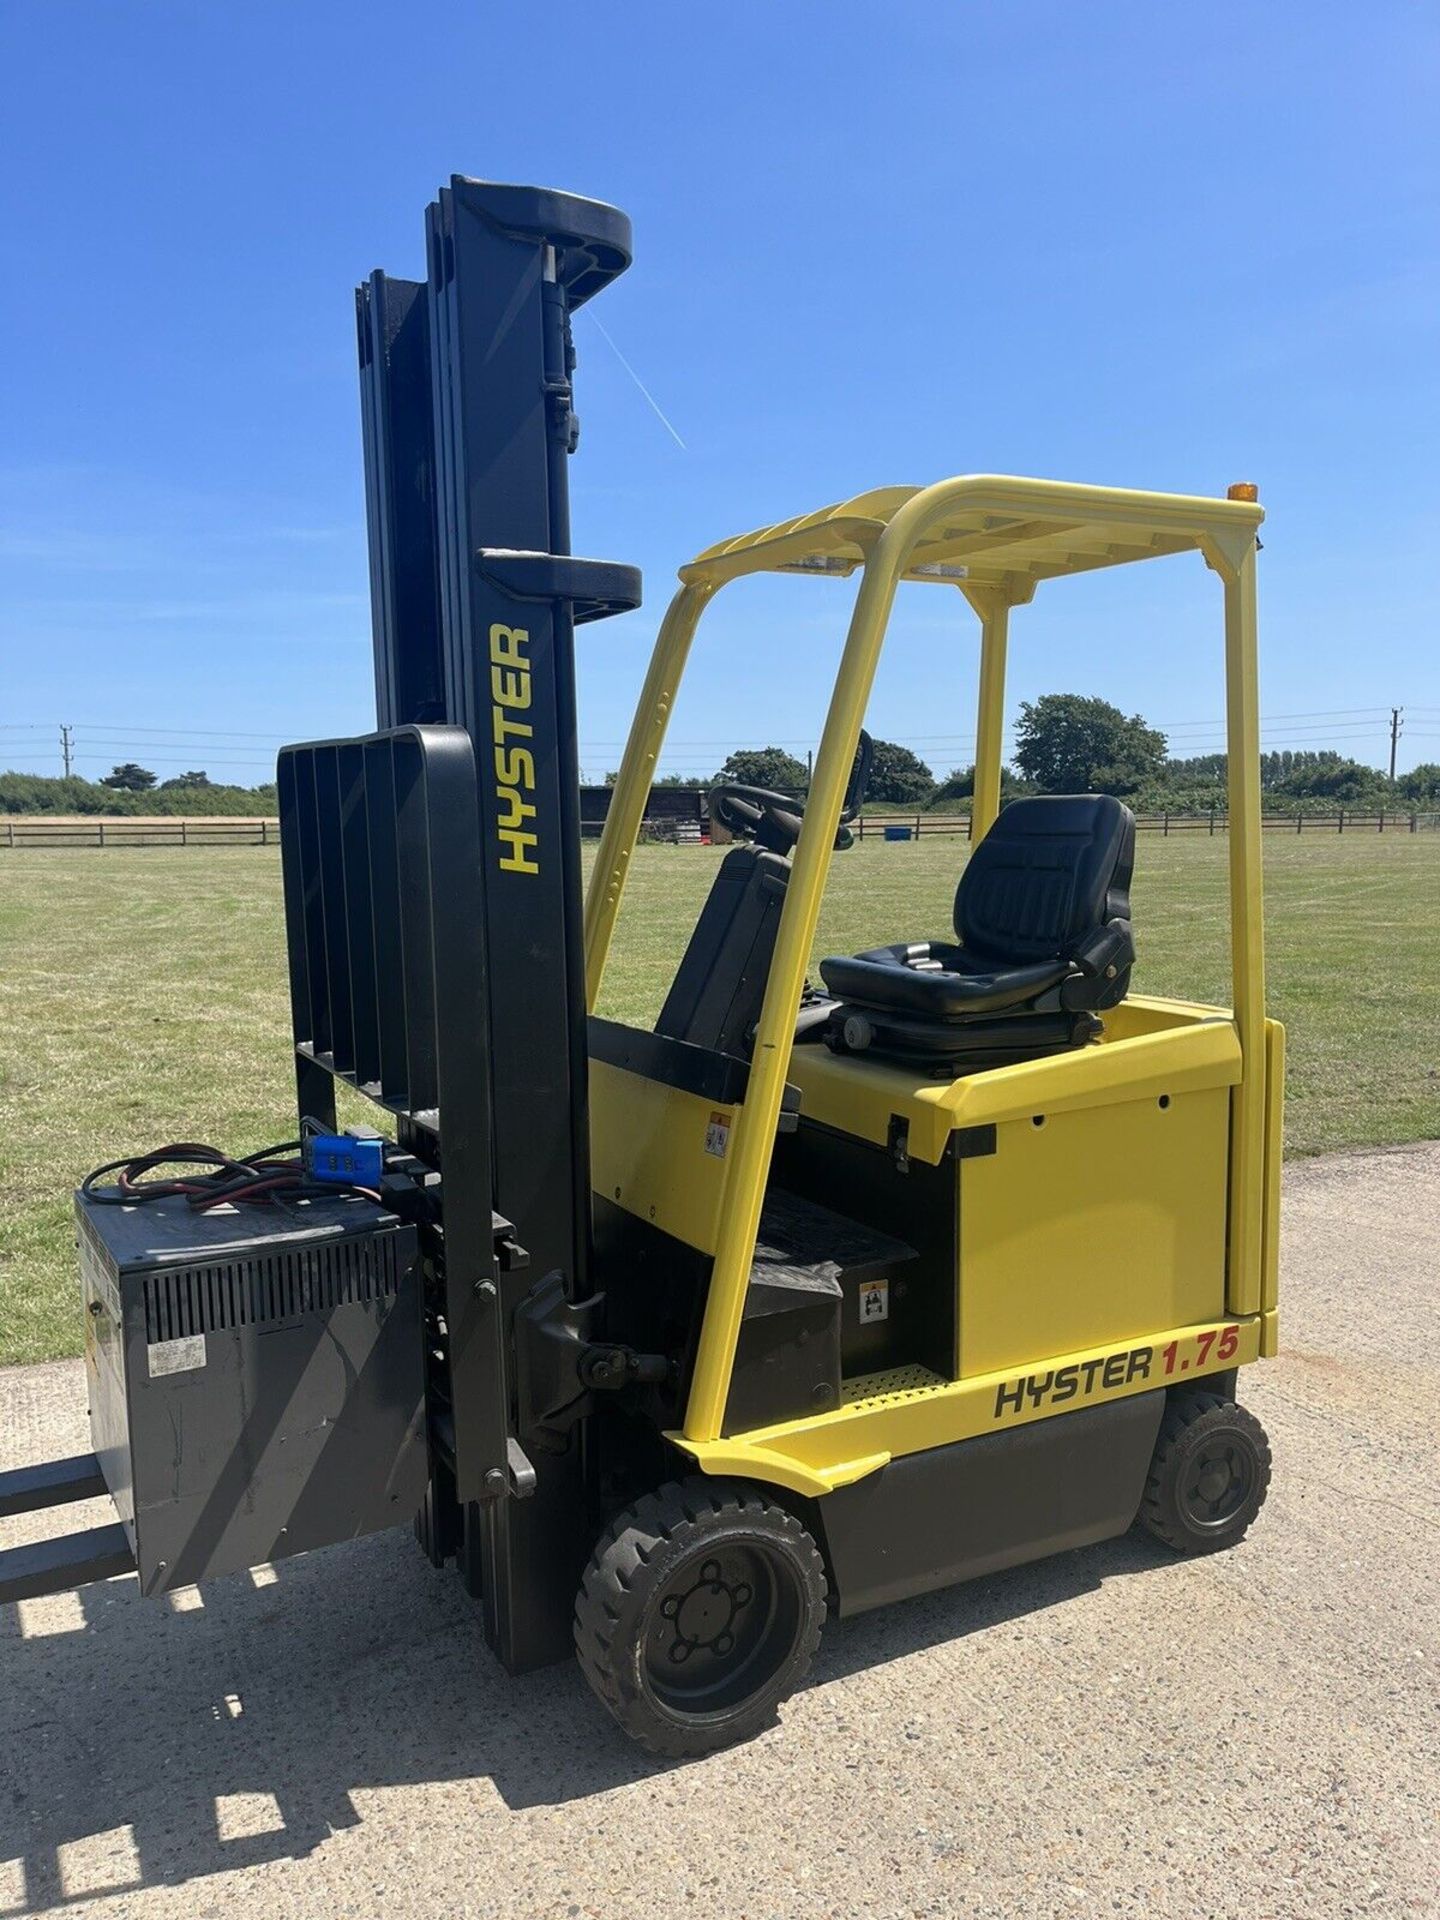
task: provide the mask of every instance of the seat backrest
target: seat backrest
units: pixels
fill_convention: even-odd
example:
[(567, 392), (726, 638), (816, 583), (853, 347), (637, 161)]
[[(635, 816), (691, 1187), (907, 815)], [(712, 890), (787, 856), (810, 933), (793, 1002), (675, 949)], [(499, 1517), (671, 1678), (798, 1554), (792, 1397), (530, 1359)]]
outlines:
[(736, 846), (722, 862), (655, 1026), (656, 1033), (748, 1059), (751, 1033), (759, 1018), (790, 870), (789, 863), (775, 853), (753, 846)]
[(1133, 866), (1135, 819), (1129, 808), (1110, 795), (1024, 797), (1005, 807), (970, 856), (956, 892), (954, 919), (955, 933), (967, 950), (985, 958), (1016, 963), (1061, 957), (1082, 936), (1114, 919), (1130, 919), (1129, 888)]

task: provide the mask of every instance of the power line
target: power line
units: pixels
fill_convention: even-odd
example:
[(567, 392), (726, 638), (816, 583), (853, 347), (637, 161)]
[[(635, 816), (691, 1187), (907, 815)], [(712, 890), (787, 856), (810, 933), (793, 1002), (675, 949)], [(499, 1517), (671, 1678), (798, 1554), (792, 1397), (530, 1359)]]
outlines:
[[(1312, 710), (1282, 714), (1261, 715), (1262, 719), (1278, 720), (1355, 717), (1385, 713), (1390, 710), (1381, 706), (1369, 709)], [(1193, 722), (1177, 723), (1155, 722), (1164, 730), (1179, 730), (1188, 726), (1212, 724), (1209, 722)]]
[[(195, 740), (207, 739), (288, 742), (292, 736), (287, 733), (251, 733), (197, 728), (171, 729), (142, 726), (118, 727), (109, 723), (82, 723), (75, 723), (75, 729), (97, 737), (115, 737), (123, 739), (135, 739), (153, 736), (161, 736)], [(47, 730), (51, 723), (0, 723), (0, 731), (28, 731)]]
[[(146, 754), (146, 759), (156, 766), (177, 766), (191, 768), (197, 758), (205, 757), (209, 767), (223, 767), (254, 768), (269, 765), (262, 755), (252, 759), (217, 759), (212, 756), (185, 755), (181, 756), (158, 756)], [(74, 763), (87, 762), (103, 768), (118, 764), (111, 754), (73, 753)], [(26, 754), (16, 757), (28, 761), (49, 761), (50, 755)]]
[(238, 745), (241, 741), (252, 740), (259, 746), (288, 744), (294, 736), (290, 733), (267, 735), (210, 734), (203, 730), (155, 730), (93, 727), (81, 724), (81, 730), (90, 737), (100, 740), (134, 741), (138, 740), (173, 741), (187, 741), (198, 744)]

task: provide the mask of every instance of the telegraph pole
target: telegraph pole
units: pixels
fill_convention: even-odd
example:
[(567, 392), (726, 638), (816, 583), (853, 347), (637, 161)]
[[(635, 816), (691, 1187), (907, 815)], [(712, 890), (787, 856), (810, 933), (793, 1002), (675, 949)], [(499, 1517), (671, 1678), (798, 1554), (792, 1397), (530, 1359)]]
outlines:
[(72, 770), (72, 744), (73, 727), (66, 725), (61, 725), (60, 731), (64, 776), (70, 778)]
[(1389, 767), (1389, 778), (1392, 785), (1395, 783), (1398, 740), (1402, 729), (1402, 721), (1403, 707), (1393, 707), (1391, 713)]

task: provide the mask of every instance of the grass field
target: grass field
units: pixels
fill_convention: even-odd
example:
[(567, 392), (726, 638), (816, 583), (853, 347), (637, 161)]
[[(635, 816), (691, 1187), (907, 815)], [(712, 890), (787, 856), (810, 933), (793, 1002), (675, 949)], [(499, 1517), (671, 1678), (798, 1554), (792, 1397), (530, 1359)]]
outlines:
[[(292, 1095), (278, 856), (259, 848), (208, 851), (27, 851), (0, 858), (0, 1364), (77, 1352), (79, 1323), (72, 1269), (70, 1190), (99, 1161), (182, 1137), (250, 1150), (289, 1131)], [(1440, 1135), (1440, 835), (1267, 838), (1269, 1006), (1290, 1028), (1288, 1148), (1295, 1153)], [(1224, 838), (1141, 836), (1134, 893), (1139, 989), (1228, 1002)], [(837, 860), (816, 949), (822, 954), (946, 930), (961, 844), (934, 839), (904, 846), (869, 842)], [(719, 859), (704, 849), (642, 848), (632, 880), (605, 994), (605, 1012), (633, 1021), (652, 1020)]]

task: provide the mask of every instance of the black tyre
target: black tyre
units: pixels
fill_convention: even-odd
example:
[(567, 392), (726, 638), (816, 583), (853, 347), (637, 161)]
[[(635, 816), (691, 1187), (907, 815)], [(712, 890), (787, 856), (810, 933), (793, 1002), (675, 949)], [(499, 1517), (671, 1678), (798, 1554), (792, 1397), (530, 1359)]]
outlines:
[(621, 1514), (599, 1540), (579, 1590), (574, 1625), (577, 1658), (591, 1687), (624, 1730), (654, 1754), (693, 1757), (748, 1738), (765, 1726), (806, 1672), (818, 1644), (825, 1615), (827, 1587), (821, 1555), (799, 1519), (744, 1485), (698, 1477), (665, 1485)]
[(1172, 1395), (1161, 1427), (1138, 1518), (1153, 1535), (1176, 1552), (1192, 1555), (1214, 1552), (1233, 1545), (1244, 1536), (1264, 1503), (1271, 1477), (1272, 1458), (1268, 1439), (1258, 1419), (1236, 1403), (1202, 1391)]

